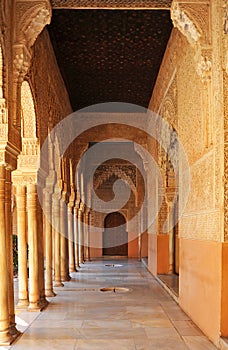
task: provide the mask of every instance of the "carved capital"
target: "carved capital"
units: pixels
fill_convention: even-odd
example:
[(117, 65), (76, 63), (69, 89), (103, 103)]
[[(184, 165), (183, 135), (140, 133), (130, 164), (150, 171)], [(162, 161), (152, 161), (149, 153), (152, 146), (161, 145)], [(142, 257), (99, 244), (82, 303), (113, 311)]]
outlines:
[(199, 32), (191, 18), (187, 15), (185, 11), (181, 9), (178, 2), (174, 1), (173, 2), (171, 8), (171, 18), (173, 22), (174, 27), (177, 27), (183, 35), (187, 38), (188, 42), (192, 45), (195, 45), (199, 40), (201, 36), (200, 32)]
[(27, 73), (30, 66), (31, 58), (31, 53), (30, 53), (25, 45), (14, 45), (14, 56), (13, 60), (14, 68), (14, 77), (16, 82), (21, 82), (23, 81), (25, 76)]

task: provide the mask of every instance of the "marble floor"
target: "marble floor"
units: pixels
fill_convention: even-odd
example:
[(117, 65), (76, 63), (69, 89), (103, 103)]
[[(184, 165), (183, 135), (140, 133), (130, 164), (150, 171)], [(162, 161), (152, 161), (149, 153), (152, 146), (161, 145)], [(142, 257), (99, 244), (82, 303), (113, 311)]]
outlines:
[[(14, 345), (4, 349), (23, 350), (49, 350), (53, 349), (74, 350), (179, 350), (212, 350), (217, 348), (209, 341), (177, 305), (168, 294), (150, 274), (142, 263), (132, 259), (110, 260), (109, 259), (84, 263), (79, 272), (72, 274), (72, 280), (63, 287), (55, 288), (57, 296), (49, 299), (50, 303), (47, 309), (40, 313), (22, 311), (18, 312), (16, 317), (19, 329), (24, 332)], [(107, 291), (100, 291), (101, 288), (111, 288)]]

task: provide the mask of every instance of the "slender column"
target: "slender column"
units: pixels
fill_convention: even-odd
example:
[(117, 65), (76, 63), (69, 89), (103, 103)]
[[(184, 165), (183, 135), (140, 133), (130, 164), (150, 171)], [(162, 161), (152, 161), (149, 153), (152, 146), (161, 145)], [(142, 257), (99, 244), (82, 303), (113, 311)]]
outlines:
[(80, 268), (79, 261), (79, 243), (78, 226), (78, 211), (77, 207), (75, 207), (73, 208), (74, 222), (74, 239), (75, 245), (74, 243), (75, 253), (75, 262), (76, 268)]
[(45, 289), (45, 293), (46, 297), (52, 297), (56, 295), (53, 290), (53, 280), (52, 259), (52, 232), (51, 219), (52, 215), (51, 204), (51, 195), (48, 191), (44, 191), (44, 199), (45, 211), (46, 215), (44, 215), (45, 238), (45, 243), (46, 243), (45, 247), (46, 251), (46, 270)]
[(84, 225), (85, 231), (85, 238), (84, 251), (85, 261), (90, 261), (90, 256), (89, 247), (90, 243), (89, 232), (89, 215), (90, 215), (88, 210), (86, 210), (85, 215), (85, 227)]
[(6, 223), (5, 196), (5, 189), (6, 171), (4, 166), (0, 164), (0, 224), (0, 245), (1, 249), (0, 260), (0, 270), (1, 282), (0, 305), (0, 344), (2, 345), (6, 344), (10, 344), (12, 340), (12, 337), (9, 332), (10, 326), (9, 304), (8, 301), (9, 292), (8, 287), (8, 274), (7, 257), (9, 252), (7, 250), (6, 227)]
[(74, 239), (73, 224), (73, 220), (72, 207), (70, 202), (68, 205), (68, 240), (69, 258), (69, 270), (70, 272), (74, 272), (76, 271), (75, 264), (74, 247)]
[(16, 308), (25, 308), (29, 305), (28, 296), (28, 280), (27, 257), (27, 248), (26, 213), (26, 185), (16, 185), (16, 192), (17, 214), (17, 224), (18, 246), (18, 286), (19, 300)]
[(79, 264), (84, 262), (84, 245), (83, 228), (83, 205), (81, 204), (79, 209), (78, 212), (78, 224), (79, 242)]
[(37, 192), (36, 185), (31, 183), (27, 185), (27, 204), (28, 226), (28, 233), (29, 255), (29, 311), (40, 311), (39, 298), (40, 300), (39, 277), (39, 259), (38, 244), (37, 221)]
[(43, 216), (41, 207), (42, 203), (39, 202), (41, 201), (37, 201), (37, 229), (38, 249), (38, 261), (39, 265), (38, 269), (39, 275), (39, 280), (40, 300), (40, 306), (42, 309), (48, 305), (48, 301), (46, 299), (45, 295), (44, 274), (44, 249), (43, 228)]
[(7, 267), (8, 275), (8, 292), (9, 290), (8, 299), (9, 304), (10, 326), (10, 334), (15, 337), (18, 333), (16, 327), (15, 317), (14, 296), (13, 263), (13, 245), (12, 226), (12, 222), (11, 199), (11, 191), (12, 187), (11, 176), (11, 169), (6, 169), (5, 194), (5, 207), (6, 237), (7, 241), (6, 241), (8, 253), (8, 269)]
[(70, 279), (67, 266), (68, 266), (67, 259), (68, 261), (68, 256), (67, 252), (68, 248), (67, 241), (66, 235), (67, 236), (66, 222), (67, 218), (67, 207), (65, 201), (62, 199), (60, 202), (60, 241), (61, 261), (61, 280), (64, 281), (69, 281)]
[(92, 213), (88, 212), (88, 244), (87, 255), (88, 261), (91, 261), (90, 250), (90, 220), (91, 214)]
[(55, 287), (61, 287), (64, 285), (61, 281), (61, 268), (60, 249), (60, 235), (59, 231), (60, 227), (60, 198), (56, 192), (53, 196), (53, 209), (54, 237), (54, 263), (55, 283)]

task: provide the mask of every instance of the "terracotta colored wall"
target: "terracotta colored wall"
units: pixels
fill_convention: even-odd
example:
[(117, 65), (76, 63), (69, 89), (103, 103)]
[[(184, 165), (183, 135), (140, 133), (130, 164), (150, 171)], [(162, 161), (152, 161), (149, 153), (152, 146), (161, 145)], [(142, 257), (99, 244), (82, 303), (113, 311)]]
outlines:
[(141, 253), (142, 257), (148, 257), (148, 233), (146, 232), (145, 231), (142, 235), (142, 249)]
[(228, 337), (228, 242), (223, 244), (222, 249), (222, 290), (221, 309), (221, 335), (225, 337)]
[(134, 258), (132, 257), (137, 258), (138, 256), (138, 240), (137, 238), (131, 239), (131, 236), (134, 237), (137, 235), (135, 234), (128, 233), (129, 242), (128, 243), (128, 257), (130, 258)]
[(167, 234), (161, 234), (157, 236), (157, 273), (160, 274), (165, 274), (169, 272), (169, 235)]
[(153, 234), (149, 234), (148, 239), (148, 268), (151, 273), (155, 276), (158, 274), (164, 274), (168, 273), (169, 269), (169, 236), (166, 234), (157, 235)]
[(155, 277), (157, 274), (157, 236), (158, 235), (150, 233), (152, 234), (148, 234), (148, 269)]
[(221, 252), (222, 244), (218, 242), (201, 241), (197, 240), (180, 239), (180, 292), (179, 301), (180, 305), (183, 309), (212, 341), (217, 344), (219, 340), (220, 322), (220, 309), (221, 277)]
[[(90, 232), (90, 245), (91, 247), (90, 252), (91, 258), (98, 258), (103, 256), (102, 243), (102, 237), (103, 233), (102, 231), (100, 232)], [(128, 247), (128, 257), (131, 258), (137, 258), (138, 256), (138, 239), (134, 237), (137, 235), (134, 233), (128, 233), (128, 240), (129, 238)]]

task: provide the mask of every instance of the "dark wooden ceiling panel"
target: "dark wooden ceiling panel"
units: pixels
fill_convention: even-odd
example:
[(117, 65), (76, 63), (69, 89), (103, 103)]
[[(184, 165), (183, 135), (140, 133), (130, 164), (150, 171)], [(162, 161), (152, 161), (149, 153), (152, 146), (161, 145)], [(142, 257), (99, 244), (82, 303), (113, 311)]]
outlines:
[(159, 69), (172, 28), (169, 11), (163, 10), (75, 10), (53, 10), (53, 15), (49, 31), (59, 66), (66, 84), (70, 97), (73, 109), (77, 110), (97, 103), (110, 102), (125, 102), (147, 107), (149, 102)]

